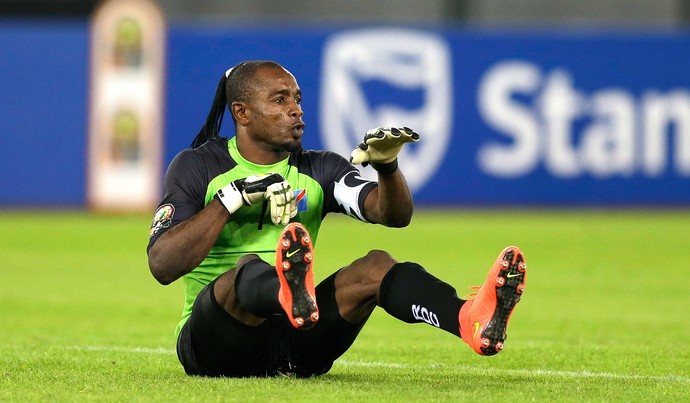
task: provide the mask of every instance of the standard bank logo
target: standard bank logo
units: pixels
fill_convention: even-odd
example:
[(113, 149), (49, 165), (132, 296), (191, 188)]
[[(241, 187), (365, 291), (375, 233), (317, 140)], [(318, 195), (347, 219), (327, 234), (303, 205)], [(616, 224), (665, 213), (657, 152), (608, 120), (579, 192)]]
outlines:
[[(412, 191), (420, 188), (432, 177), (446, 153), (451, 135), (452, 113), (452, 75), (450, 51), (443, 37), (428, 32), (408, 29), (379, 28), (348, 31), (334, 35), (325, 45), (323, 60), (320, 107), (320, 118), (322, 139), (327, 148), (347, 157), (362, 139), (367, 130), (376, 127), (411, 127), (423, 136), (418, 143), (405, 145), (398, 159)], [(369, 167), (362, 170), (363, 176), (372, 179), (376, 178), (375, 172)]]

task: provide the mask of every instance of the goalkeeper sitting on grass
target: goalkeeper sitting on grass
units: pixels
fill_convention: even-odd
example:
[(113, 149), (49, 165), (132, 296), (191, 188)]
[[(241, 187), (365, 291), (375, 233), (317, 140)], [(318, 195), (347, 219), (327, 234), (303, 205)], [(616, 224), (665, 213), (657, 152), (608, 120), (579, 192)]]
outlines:
[[(324, 374), (351, 345), (377, 305), (393, 316), (408, 323), (425, 322), (460, 337), (477, 353), (490, 356), (502, 350), (508, 320), (524, 289), (526, 267), (522, 252), (516, 247), (507, 247), (499, 255), (474, 299), (460, 300), (454, 288), (425, 271), (418, 263), (400, 262), (384, 251), (374, 250), (341, 268), (317, 267), (334, 272), (315, 287), (312, 273), (313, 247), (323, 218), (329, 213), (345, 213), (361, 221), (402, 228), (410, 222), (414, 204), (402, 173), (398, 167), (397, 155), (405, 143), (419, 141), (419, 135), (408, 128), (379, 128), (370, 130), (348, 160), (332, 152), (302, 150), (303, 127), (300, 89), (294, 77), (279, 64), (269, 61), (247, 61), (227, 71), (221, 79), (207, 121), (190, 148), (177, 155), (166, 172), (164, 197), (154, 216), (148, 247), (148, 261), (153, 276), (164, 285), (182, 278), (186, 292), (183, 316), (176, 330), (178, 357), (188, 375), (239, 377), (290, 374), (303, 377)], [(219, 138), (219, 129), (227, 106), (235, 123), (235, 138)], [(378, 173), (377, 183), (363, 179), (353, 164), (371, 164)]]

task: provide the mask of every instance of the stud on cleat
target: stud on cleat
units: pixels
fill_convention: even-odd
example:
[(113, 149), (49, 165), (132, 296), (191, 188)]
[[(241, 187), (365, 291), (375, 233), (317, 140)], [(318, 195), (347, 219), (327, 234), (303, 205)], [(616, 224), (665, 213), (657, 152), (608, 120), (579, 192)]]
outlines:
[(502, 265), (503, 269), (507, 269), (509, 267), (509, 263), (505, 261), (501, 263), (503, 264)]
[(521, 272), (525, 272), (527, 267), (525, 263), (523, 262), (518, 265), (518, 270)]
[(497, 287), (502, 287), (505, 283), (505, 278), (501, 277), (497, 277), (496, 280)]
[(310, 317), (310, 320), (315, 323), (319, 320), (319, 314), (318, 312), (314, 312)]
[(518, 294), (520, 294), (524, 293), (525, 289), (525, 284), (521, 284), (517, 286), (516, 290)]
[(300, 327), (304, 325), (304, 319), (300, 317), (301, 318), (295, 318), (295, 321)]
[(283, 262), (282, 267), (282, 269), (286, 271), (290, 269), (290, 267), (291, 267), (289, 262)]
[(302, 245), (306, 246), (309, 245), (310, 241), (310, 238), (306, 236), (304, 237), (302, 237), (301, 240)]
[(500, 342), (496, 344), (495, 348), (497, 352), (503, 351), (504, 347), (503, 343)]
[(487, 338), (482, 338), (481, 341), (481, 345), (482, 343), (483, 347), (488, 347), (490, 344), (490, 340)]
[(281, 241), (281, 245), (285, 248), (289, 248), (289, 247), (291, 244), (290, 240), (286, 239), (284, 239)]

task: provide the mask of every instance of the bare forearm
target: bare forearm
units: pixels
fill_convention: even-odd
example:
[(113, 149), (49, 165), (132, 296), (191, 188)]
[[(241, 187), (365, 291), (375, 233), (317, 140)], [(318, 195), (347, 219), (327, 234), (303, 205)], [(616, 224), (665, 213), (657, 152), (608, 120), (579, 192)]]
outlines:
[(162, 284), (168, 284), (188, 273), (200, 264), (208, 254), (229, 217), (228, 211), (218, 201), (214, 200), (205, 208), (189, 219), (169, 230), (159, 238), (149, 251), (148, 258), (149, 267), (153, 276)]
[(413, 212), (413, 200), (405, 179), (401, 171), (399, 169), (390, 174), (379, 174), (378, 180), (379, 186), (370, 193), (365, 202), (365, 210), (368, 212), (367, 217), (370, 221), (392, 227), (403, 227), (408, 225), (411, 219)]

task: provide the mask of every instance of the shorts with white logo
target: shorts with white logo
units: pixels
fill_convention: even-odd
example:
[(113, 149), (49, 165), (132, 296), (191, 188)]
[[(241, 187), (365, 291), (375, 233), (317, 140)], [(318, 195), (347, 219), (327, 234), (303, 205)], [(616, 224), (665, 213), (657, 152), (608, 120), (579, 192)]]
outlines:
[(356, 324), (345, 321), (340, 315), (335, 299), (335, 273), (316, 286), (316, 295), (320, 316), (318, 323), (311, 330), (301, 331), (294, 328), (285, 315), (272, 316), (259, 326), (246, 326), (231, 316), (217, 303), (213, 291), (215, 281), (207, 285), (200, 293), (195, 301), (191, 316), (181, 330), (177, 344), (178, 357), (188, 375), (237, 377), (289, 375), (293, 374), (299, 377), (306, 377), (323, 374), (329, 371), (334, 361), (351, 346), (368, 318)]

